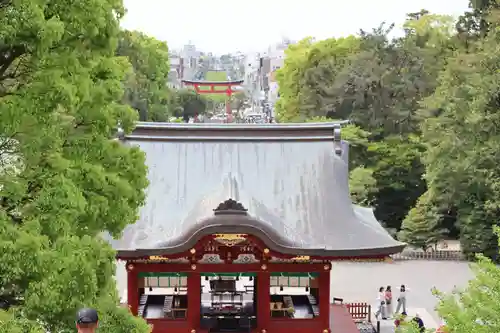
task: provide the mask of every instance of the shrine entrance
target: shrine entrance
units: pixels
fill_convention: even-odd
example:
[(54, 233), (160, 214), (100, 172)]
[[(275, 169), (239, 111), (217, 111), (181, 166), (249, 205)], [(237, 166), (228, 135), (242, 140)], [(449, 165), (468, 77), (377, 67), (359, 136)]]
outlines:
[(257, 327), (255, 275), (254, 273), (201, 273), (201, 283), (202, 289), (200, 314), (201, 314), (200, 328), (209, 332), (248, 332)]
[(199, 81), (183, 80), (182, 83), (187, 86), (193, 86), (197, 94), (217, 94), (226, 95), (225, 103), (225, 107), (227, 119), (228, 123), (232, 122), (233, 118), (232, 117), (231, 103), (232, 95), (238, 92), (234, 87), (239, 87), (244, 82), (243, 80), (229, 81)]

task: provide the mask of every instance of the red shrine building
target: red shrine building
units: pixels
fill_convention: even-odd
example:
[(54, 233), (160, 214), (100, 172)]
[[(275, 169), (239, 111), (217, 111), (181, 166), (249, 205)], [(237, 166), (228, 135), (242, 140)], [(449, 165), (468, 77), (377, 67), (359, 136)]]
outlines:
[(117, 251), (117, 258), (125, 263), (127, 283), (127, 303), (132, 313), (145, 319), (155, 333), (257, 332), (264, 333), (350, 333), (334, 315), (330, 285), (331, 261), (361, 259), (383, 259), (402, 250), (405, 245), (393, 239), (375, 219), (371, 210), (351, 204), (348, 189), (348, 144), (341, 140), (339, 124), (267, 124), (257, 125), (235, 124), (181, 124), (139, 123), (134, 132), (121, 138), (126, 145), (136, 146), (145, 152), (150, 182), (145, 203), (136, 224), (127, 227), (121, 239), (112, 242)]

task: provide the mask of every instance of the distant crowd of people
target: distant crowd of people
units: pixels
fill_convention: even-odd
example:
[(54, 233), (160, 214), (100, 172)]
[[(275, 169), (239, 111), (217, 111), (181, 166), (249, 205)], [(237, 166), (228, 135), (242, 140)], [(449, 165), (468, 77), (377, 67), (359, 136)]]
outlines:
[[(394, 299), (392, 290), (391, 286), (384, 287), (380, 287), (377, 298), (377, 309), (375, 316), (377, 320), (381, 317), (382, 320), (386, 320), (390, 319), (395, 318), (395, 324), (396, 328), (400, 327), (402, 323), (406, 320), (407, 316), (407, 289), (405, 285), (401, 285), (399, 289), (399, 294), (396, 300), (396, 308), (393, 312)], [(423, 321), (417, 313), (412, 320), (414, 322), (421, 332), (425, 332), (425, 327)]]

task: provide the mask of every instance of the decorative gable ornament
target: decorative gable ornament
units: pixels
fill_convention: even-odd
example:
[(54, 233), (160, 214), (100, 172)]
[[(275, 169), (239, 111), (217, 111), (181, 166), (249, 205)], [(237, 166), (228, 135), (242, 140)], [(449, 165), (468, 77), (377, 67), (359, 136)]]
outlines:
[(247, 215), (247, 209), (240, 203), (231, 198), (219, 204), (215, 210), (214, 208), (214, 213), (215, 215), (224, 214), (230, 214)]

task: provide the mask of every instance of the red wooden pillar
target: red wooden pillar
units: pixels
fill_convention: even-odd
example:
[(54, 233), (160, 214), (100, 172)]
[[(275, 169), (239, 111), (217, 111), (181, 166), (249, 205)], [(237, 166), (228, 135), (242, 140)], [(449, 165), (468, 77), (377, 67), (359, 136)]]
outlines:
[(134, 316), (138, 315), (139, 297), (138, 273), (134, 264), (127, 262), (126, 266), (127, 274), (127, 302), (129, 309)]
[(268, 329), (269, 324), (270, 320), (270, 273), (266, 271), (257, 273), (257, 287), (256, 285), (257, 293), (257, 326), (260, 333), (264, 329)]
[(228, 122), (232, 122), (232, 118), (231, 101), (232, 93), (231, 86), (228, 86), (228, 88), (226, 91), (226, 108), (227, 120)]
[(192, 325), (191, 329), (198, 329), (200, 325), (201, 315), (201, 276), (199, 272), (190, 272), (187, 278), (188, 311), (187, 312), (188, 322)]
[(319, 311), (320, 315), (319, 316), (323, 326), (323, 330), (330, 329), (330, 273), (330, 269), (324, 271), (319, 273), (318, 281), (319, 297)]

